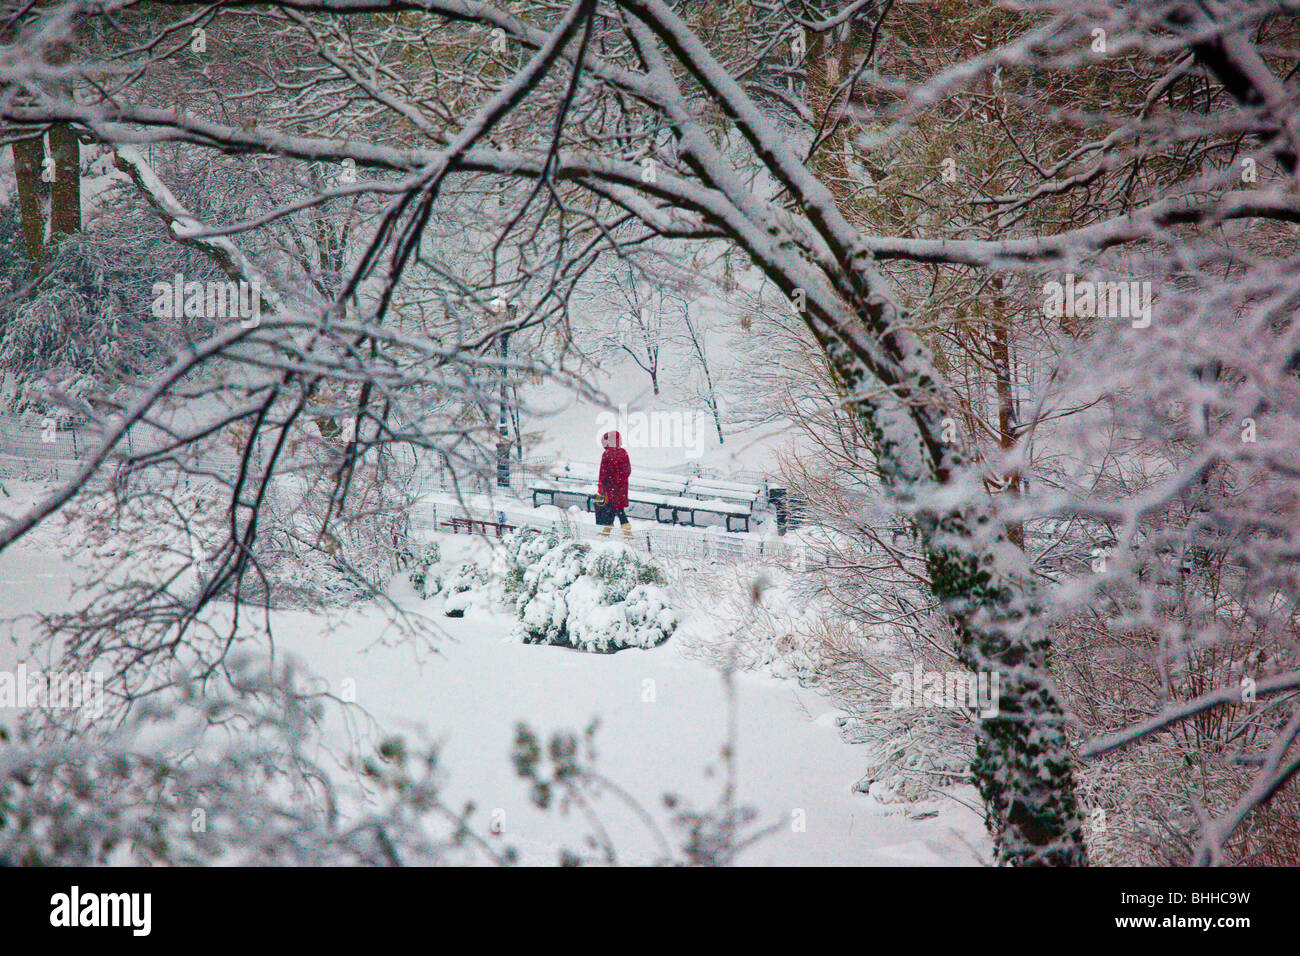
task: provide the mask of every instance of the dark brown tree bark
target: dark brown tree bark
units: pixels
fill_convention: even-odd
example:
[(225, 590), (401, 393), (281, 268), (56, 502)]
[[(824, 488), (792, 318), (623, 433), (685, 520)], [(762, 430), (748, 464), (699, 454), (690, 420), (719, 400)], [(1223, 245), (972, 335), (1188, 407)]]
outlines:
[(40, 178), (45, 152), (42, 137), (13, 142), (12, 146), (15, 163), (18, 196), (21, 220), (25, 243), (33, 272), (37, 271), (43, 257), (45, 240), (45, 217), (40, 194)]
[[(998, 435), (1000, 448), (1008, 454), (1014, 447), (1018, 438), (1013, 386), (1014, 378), (1010, 346), (1009, 311), (1004, 289), (1004, 280), (1000, 278), (995, 281), (997, 292), (994, 302), (995, 313), (990, 324), (998, 409)], [(1003, 474), (1001, 493), (1013, 498), (1019, 497), (1021, 491), (1020, 476), (1017, 471)], [(1007, 523), (1007, 538), (1023, 551), (1025, 542), (1023, 525), (1019, 520)]]
[(50, 151), (53, 159), (54, 179), (51, 189), (50, 220), (50, 237), (78, 233), (81, 227), (80, 162), (80, 145), (76, 134), (68, 124), (55, 124), (49, 131)]

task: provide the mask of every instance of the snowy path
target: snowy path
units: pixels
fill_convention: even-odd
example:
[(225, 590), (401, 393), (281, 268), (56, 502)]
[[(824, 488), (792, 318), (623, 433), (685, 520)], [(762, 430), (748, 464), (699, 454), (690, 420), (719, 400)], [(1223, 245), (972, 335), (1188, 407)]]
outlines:
[[(601, 771), (650, 806), (666, 791), (683, 794), (702, 807), (717, 793), (717, 780), (704, 777), (705, 767), (716, 765), (725, 727), (724, 687), (715, 671), (678, 655), (671, 642), (655, 650), (593, 655), (558, 648), (517, 644), (505, 639), (510, 622), (505, 615), (446, 621), (448, 639), (440, 644), (441, 656), (417, 666), (409, 650), (382, 648), (365, 653), (351, 637), (367, 630), (360, 620), (325, 639), (315, 635), (309, 614), (286, 616), (278, 644), (303, 656), (333, 686), (347, 677), (356, 681), (359, 701), (383, 724), (418, 722), (437, 733), (451, 777), (448, 792), (489, 812), (504, 810), (505, 838), (519, 847), (529, 862), (553, 861), (559, 835), (573, 832), (553, 814), (544, 815), (528, 806), (524, 785), (514, 777), (508, 759), (516, 722), (523, 717), (538, 733), (583, 728), (598, 715), (597, 749)], [(838, 738), (829, 708), (816, 695), (785, 682), (741, 675), (738, 680), (740, 800), (757, 805), (762, 822), (785, 821), (783, 829), (749, 851), (743, 862), (758, 864), (945, 864), (973, 862), (965, 841), (983, 845), (979, 822), (972, 813), (955, 805), (926, 822), (885, 814), (868, 797), (850, 792), (862, 759)], [(608, 823), (617, 845), (650, 852), (653, 845), (629, 818)], [(654, 702), (642, 701), (645, 687), (654, 686)], [(795, 820), (806, 820), (806, 830), (796, 833)]]

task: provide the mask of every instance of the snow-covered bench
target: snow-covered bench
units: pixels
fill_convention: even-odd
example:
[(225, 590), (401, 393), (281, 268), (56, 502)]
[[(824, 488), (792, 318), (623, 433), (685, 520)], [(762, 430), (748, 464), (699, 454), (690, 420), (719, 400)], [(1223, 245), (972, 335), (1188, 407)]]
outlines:
[[(664, 472), (634, 469), (629, 483), (631, 488), (657, 494), (680, 495), (684, 493), (689, 481), (687, 477)], [(598, 481), (599, 466), (593, 463), (568, 461), (555, 466), (547, 472), (549, 480), (563, 484), (568, 482), (594, 484)]]
[[(672, 510), (673, 518), (671, 523), (699, 526), (699, 514), (713, 515), (722, 518), (727, 531), (748, 531), (753, 514), (753, 502), (729, 501), (718, 498), (705, 499), (683, 496), (678, 496), (668, 500), (664, 505)], [(741, 526), (733, 528), (733, 522)]]
[[(589, 512), (594, 511), (600, 497), (594, 490), (594, 479), (580, 486), (556, 482), (535, 481), (530, 487), (535, 508), (545, 504), (561, 507), (576, 505)], [(681, 523), (673, 506), (674, 501), (683, 500), (667, 495), (660, 495), (630, 487), (628, 511), (635, 517), (651, 518), (659, 523), (674, 524)], [(649, 510), (650, 514), (638, 514), (637, 505)]]
[(688, 497), (724, 501), (753, 506), (759, 501), (763, 493), (762, 486), (753, 484), (695, 477), (690, 479), (683, 494)]
[[(560, 463), (548, 470), (546, 479), (534, 482), (530, 486), (535, 508), (540, 497), (546, 497), (550, 503), (555, 503), (555, 497), (562, 494), (576, 496), (586, 502), (587, 511), (594, 507), (599, 468), (593, 463), (569, 461)], [(657, 504), (656, 497), (680, 495), (684, 492), (688, 481), (685, 477), (665, 473), (638, 470), (633, 473), (629, 482), (629, 491), (639, 496), (642, 503)]]
[[(747, 531), (763, 490), (757, 485), (677, 475), (665, 472), (636, 470), (629, 479), (629, 511), (636, 517), (652, 517), (655, 522), (696, 526), (702, 514), (721, 518), (727, 531)], [(594, 511), (599, 497), (595, 489), (598, 478), (598, 465), (567, 460), (548, 470), (546, 479), (533, 482), (530, 486), (534, 508), (546, 504), (561, 506), (579, 505), (586, 511)], [(637, 515), (638, 510), (650, 512)]]
[(443, 526), (449, 528), (453, 534), (457, 534), (463, 529), (466, 534), (473, 534), (477, 530), (484, 535), (488, 534), (489, 528), (494, 530), (497, 537), (501, 538), (504, 534), (515, 530), (516, 525), (502, 522), (476, 518), (469, 516), (452, 516), (442, 522)]
[[(597, 496), (593, 488), (581, 488), (571, 484), (540, 480), (529, 484), (534, 509), (544, 504), (555, 505), (563, 508), (570, 504), (581, 503), (584, 510), (592, 510), (594, 501)], [(570, 496), (578, 500), (567, 502), (559, 499)], [(538, 499), (545, 498), (544, 502)]]

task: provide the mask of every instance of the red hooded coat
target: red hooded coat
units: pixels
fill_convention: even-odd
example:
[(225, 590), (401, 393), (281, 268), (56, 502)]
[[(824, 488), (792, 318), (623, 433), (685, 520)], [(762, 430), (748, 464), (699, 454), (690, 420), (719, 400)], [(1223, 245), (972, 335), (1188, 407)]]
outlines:
[(606, 447), (601, 459), (598, 482), (598, 491), (614, 509), (625, 509), (628, 504), (628, 484), (631, 468), (629, 455), (621, 445), (621, 435), (616, 431), (609, 431), (602, 436), (602, 443)]

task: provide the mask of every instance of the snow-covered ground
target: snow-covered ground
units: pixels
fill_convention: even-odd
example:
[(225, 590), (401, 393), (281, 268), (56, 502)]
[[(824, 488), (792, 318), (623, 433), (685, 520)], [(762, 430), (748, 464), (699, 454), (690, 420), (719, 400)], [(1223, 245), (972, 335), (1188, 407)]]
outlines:
[[(325, 619), (306, 610), (274, 613), (275, 654), (293, 654), (336, 689), (351, 680), (369, 720), (334, 713), (327, 721), (319, 747), (337, 758), (357, 743), (370, 744), (392, 730), (439, 740), (449, 803), (474, 802), (480, 823), (499, 822), (502, 843), (516, 847), (525, 863), (554, 863), (562, 847), (580, 849), (581, 820), (532, 808), (525, 783), (515, 777), (509, 756), (517, 722), (523, 721), (544, 737), (557, 730), (580, 731), (598, 717), (597, 769), (632, 794), (667, 828), (663, 794), (674, 793), (700, 810), (713, 804), (721, 789), (719, 756), (728, 719), (724, 686), (717, 670), (683, 655), (678, 642), (604, 656), (511, 640), (512, 615), (475, 608), (462, 620), (441, 617), (437, 598), (422, 601), (399, 576), (391, 594), (406, 609), (433, 614), (441, 630), (434, 653), (389, 640), (383, 611), (367, 606)], [(839, 739), (833, 710), (814, 692), (771, 676), (737, 674), (739, 802), (759, 809), (758, 824), (780, 824), (775, 833), (744, 852), (742, 863), (799, 865), (972, 864), (988, 856), (979, 817), (956, 801), (947, 802), (936, 816), (918, 820), (852, 790), (863, 765), (862, 754)], [(43, 529), (0, 555), (0, 616), (65, 608), (75, 566), (54, 549), (53, 532)], [(598, 808), (623, 862), (649, 860), (657, 844), (632, 814), (608, 799)], [(15, 642), (0, 642), (0, 670), (30, 659), (31, 626), (20, 621), (14, 628)], [(443, 537), (444, 562), (465, 550), (486, 547), (482, 540)], [(0, 501), (6, 513), (35, 488), (8, 482), (14, 496)]]

